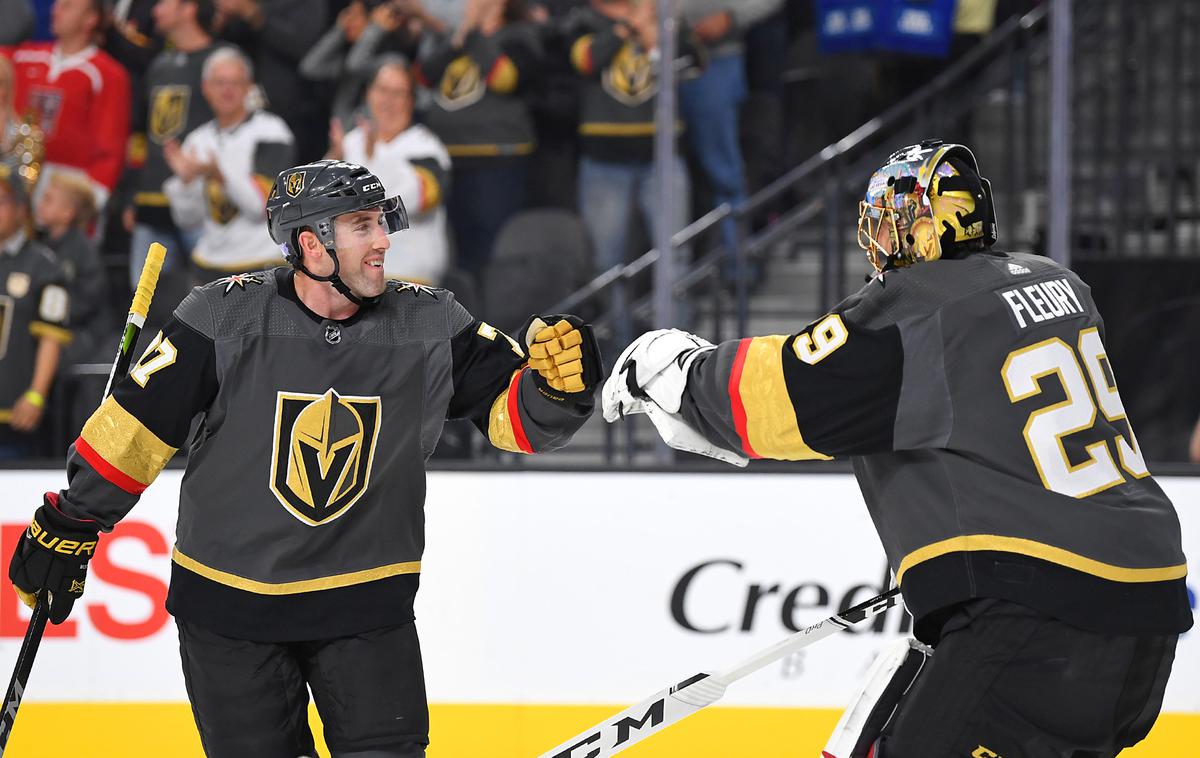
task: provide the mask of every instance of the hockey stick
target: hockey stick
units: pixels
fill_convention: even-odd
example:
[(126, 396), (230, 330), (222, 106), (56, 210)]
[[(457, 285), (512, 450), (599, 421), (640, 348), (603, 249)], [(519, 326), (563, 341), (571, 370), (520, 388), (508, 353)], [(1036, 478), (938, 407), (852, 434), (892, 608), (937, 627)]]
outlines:
[[(160, 243), (151, 243), (147, 255), (107, 382), (103, 397), (107, 398), (116, 379), (124, 376), (130, 364), (133, 348), (145, 322), (166, 252)], [(0, 756), (2, 756), (9, 740), (48, 618), (48, 593), (40, 592), (32, 614), (3, 703), (3, 710), (0, 714)]]
[(805, 628), (747, 659), (733, 668), (718, 674), (700, 673), (690, 677), (611, 717), (543, 754), (538, 758), (608, 758), (676, 723), (720, 699), (729, 685), (769, 664), (813, 643), (844, 630), (897, 604), (899, 588), (893, 589)]

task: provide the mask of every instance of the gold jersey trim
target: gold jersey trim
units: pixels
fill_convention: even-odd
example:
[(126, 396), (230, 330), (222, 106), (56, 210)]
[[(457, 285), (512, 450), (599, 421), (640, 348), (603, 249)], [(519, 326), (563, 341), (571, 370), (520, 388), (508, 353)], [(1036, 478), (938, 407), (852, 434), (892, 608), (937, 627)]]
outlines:
[(141, 485), (150, 485), (178, 450), (162, 440), (119, 404), (114, 397), (109, 396), (85, 423), (80, 436), (106, 463)]
[[(583, 136), (604, 136), (639, 137), (654, 136), (656, 132), (656, 123), (652, 122), (634, 123), (589, 122), (579, 125), (579, 134)], [(681, 132), (683, 128), (683, 121), (675, 121), (675, 133)]]
[(795, 409), (787, 388), (783, 367), (783, 351), (787, 336), (775, 335), (753, 338), (745, 349), (744, 359), (736, 389), (745, 412), (746, 440), (758, 457), (785, 460), (832, 459), (810, 447), (805, 441), (797, 423)]
[(399, 575), (420, 573), (421, 561), (414, 561), (392, 564), (370, 569), (313, 579), (279, 583), (268, 583), (245, 578), (207, 566), (184, 554), (176, 547), (173, 551), (172, 560), (181, 567), (217, 583), (237, 589), (257, 594), (279, 596), (346, 587)]
[(921, 563), (954, 552), (997, 551), (1023, 555), (1043, 560), (1110, 581), (1129, 583), (1141, 583), (1165, 581), (1183, 578), (1187, 573), (1187, 564), (1150, 568), (1130, 568), (1104, 563), (1061, 548), (1022, 538), (983, 534), (979, 535), (966, 535), (943, 540), (923, 547), (910, 553), (903, 558), (897, 572), (897, 582), (902, 582), (906, 571)]
[(534, 150), (534, 142), (508, 145), (488, 144), (462, 144), (446, 145), (447, 153), (453, 157), (487, 157), (521, 155), (531, 154)]
[(138, 206), (147, 207), (169, 207), (170, 203), (166, 195), (160, 192), (137, 192), (134, 196), (134, 204)]
[(69, 329), (42, 321), (32, 321), (29, 327), (29, 331), (32, 336), (39, 338), (47, 338), (64, 345), (69, 344), (73, 339), (73, 333)]

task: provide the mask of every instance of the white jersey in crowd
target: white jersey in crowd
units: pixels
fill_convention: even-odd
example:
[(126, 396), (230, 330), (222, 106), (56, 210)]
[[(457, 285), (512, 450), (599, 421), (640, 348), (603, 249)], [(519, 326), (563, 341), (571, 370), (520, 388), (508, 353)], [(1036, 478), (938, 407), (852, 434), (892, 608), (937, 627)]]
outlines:
[(440, 284), (449, 265), (449, 248), (443, 200), (451, 165), (449, 156), (442, 142), (424, 125), (413, 125), (390, 141), (376, 141), (371, 156), (367, 156), (365, 133), (359, 127), (346, 134), (343, 144), (345, 160), (365, 166), (383, 181), (387, 196), (400, 195), (409, 216), (410, 228), (391, 237), (393, 244), (385, 259), (385, 270), (389, 277), (409, 281)]
[(169, 200), (173, 217), (180, 227), (191, 229), (202, 226), (202, 233), (192, 255), (194, 261), (203, 268), (235, 273), (277, 265), (281, 259), (278, 247), (270, 238), (266, 224), (265, 203), (277, 173), (293, 164), (293, 136), (284, 121), (276, 115), (263, 111), (257, 111), (231, 129), (220, 129), (215, 120), (204, 123), (188, 135), (182, 146), (183, 151), (204, 162), (215, 161), (220, 173), (220, 179), (202, 177), (186, 183), (176, 175), (164, 182), (163, 189)]

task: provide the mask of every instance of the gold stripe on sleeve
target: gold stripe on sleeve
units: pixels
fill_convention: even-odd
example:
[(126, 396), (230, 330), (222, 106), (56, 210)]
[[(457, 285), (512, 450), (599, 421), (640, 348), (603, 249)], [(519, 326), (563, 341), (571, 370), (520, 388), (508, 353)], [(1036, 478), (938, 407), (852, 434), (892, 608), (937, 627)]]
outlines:
[[(748, 347), (738, 388), (738, 392), (745, 410), (748, 441), (756, 454), (763, 458), (785, 460), (832, 459), (812, 449), (805, 441), (797, 423), (795, 410), (786, 386), (783, 370), (783, 350), (787, 337), (781, 335), (754, 338)], [(820, 398), (814, 398), (812, 402), (821, 402)]]
[(85, 424), (80, 436), (105, 462), (130, 478), (144, 485), (152, 483), (177, 450), (160, 439), (134, 416), (121, 406), (114, 397), (108, 396)]

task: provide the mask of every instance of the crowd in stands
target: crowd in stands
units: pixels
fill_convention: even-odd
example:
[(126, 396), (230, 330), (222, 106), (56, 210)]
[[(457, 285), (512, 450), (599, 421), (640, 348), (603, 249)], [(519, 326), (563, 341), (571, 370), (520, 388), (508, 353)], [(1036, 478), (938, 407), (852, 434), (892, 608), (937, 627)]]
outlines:
[[(369, 166), (406, 205), (413, 227), (395, 240), (385, 266), (393, 278), (451, 286), (469, 306), (482, 310), (503, 255), (554, 255), (551, 233), (572, 243), (560, 256), (575, 262), (533, 308), (546, 307), (598, 273), (643, 251), (656, 223), (677, 229), (718, 203), (736, 203), (837, 134), (800, 139), (815, 132), (789, 120), (782, 99), (786, 67), (802, 82), (814, 56), (813, 0), (682, 0), (674, 70), (679, 78), (675, 208), (656, 208), (653, 163), (659, 24), (654, 0), (0, 0), (0, 366), (0, 459), (63, 453), (38, 442), (37, 430), (58, 365), (107, 361), (122, 313), (151, 242), (163, 242), (169, 253), (155, 307), (172, 308), (193, 284), (283, 263), (265, 229), (265, 199), (280, 169), (328, 156)], [(962, 0), (995, 12), (996, 0)], [(718, 231), (727, 244), (734, 236), (732, 224)]]

